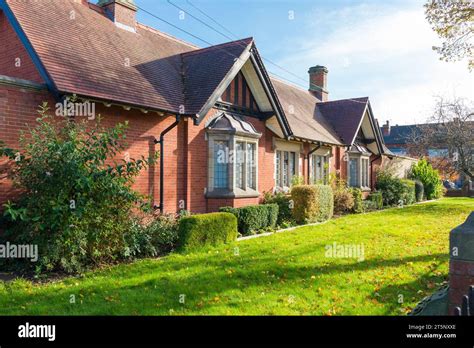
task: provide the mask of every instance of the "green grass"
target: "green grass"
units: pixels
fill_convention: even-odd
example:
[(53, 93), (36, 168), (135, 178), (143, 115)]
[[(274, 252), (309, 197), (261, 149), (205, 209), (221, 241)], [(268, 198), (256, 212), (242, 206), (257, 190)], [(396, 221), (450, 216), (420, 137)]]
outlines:
[[(92, 272), (80, 278), (71, 278), (45, 284), (35, 284), (22, 280), (0, 284), (0, 315), (232, 315), (403, 315), (425, 296), (433, 292), (447, 279), (448, 265), (448, 236), (451, 229), (461, 223), (474, 208), (474, 200), (465, 198), (448, 198), (436, 202), (360, 215), (349, 215), (318, 226), (305, 226), (292, 231), (240, 242), (187, 255), (174, 254), (161, 260), (149, 259)], [(364, 244), (365, 260), (325, 257), (325, 245), (340, 244)], [(70, 304), (71, 295), (75, 295), (76, 303)], [(185, 295), (185, 304), (180, 303), (180, 295)], [(402, 295), (404, 303), (398, 303)]]

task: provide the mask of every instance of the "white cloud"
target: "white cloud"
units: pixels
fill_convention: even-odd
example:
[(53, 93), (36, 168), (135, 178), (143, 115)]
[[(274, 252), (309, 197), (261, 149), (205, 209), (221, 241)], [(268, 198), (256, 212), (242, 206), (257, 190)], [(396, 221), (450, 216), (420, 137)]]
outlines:
[(433, 103), (433, 95), (449, 93), (472, 98), (474, 89), (473, 76), (468, 71), (466, 62), (448, 63), (439, 61), (437, 54), (432, 50), (432, 46), (440, 43), (438, 37), (431, 29), (425, 18), (422, 4), (415, 7), (403, 8), (386, 5), (380, 6), (362, 4), (348, 7), (329, 12), (316, 8), (314, 12), (308, 15), (307, 31), (308, 35), (298, 38), (293, 44), (293, 53), (286, 56), (280, 63), (284, 66), (298, 66), (302, 72), (314, 64), (326, 65), (329, 69), (329, 88), (333, 99), (353, 97), (368, 95), (371, 99), (376, 115), (381, 121), (389, 119), (394, 123), (404, 123), (421, 122), (427, 118)]

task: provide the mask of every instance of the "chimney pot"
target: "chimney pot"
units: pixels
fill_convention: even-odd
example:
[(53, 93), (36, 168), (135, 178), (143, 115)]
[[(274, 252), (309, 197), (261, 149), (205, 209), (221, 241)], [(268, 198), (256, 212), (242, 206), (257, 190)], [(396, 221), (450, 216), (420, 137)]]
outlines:
[(309, 72), (308, 70), (310, 83), (309, 90), (312, 94), (320, 100), (324, 102), (328, 100), (328, 96), (329, 92), (327, 90), (327, 79), (328, 69), (323, 66), (317, 65), (309, 68)]

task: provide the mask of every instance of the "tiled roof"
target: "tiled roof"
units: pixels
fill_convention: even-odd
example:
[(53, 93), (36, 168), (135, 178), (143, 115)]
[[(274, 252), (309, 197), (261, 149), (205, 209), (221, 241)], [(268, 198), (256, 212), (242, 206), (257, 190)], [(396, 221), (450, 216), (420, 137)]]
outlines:
[(397, 125), (390, 127), (390, 135), (384, 135), (384, 140), (387, 145), (398, 144), (405, 144), (411, 140), (413, 135), (421, 131), (419, 125)]
[[(247, 39), (201, 49), (173, 38), (138, 23), (136, 34), (118, 28), (105, 16), (81, 2), (60, 0), (36, 1), (32, 4), (27, 1), (8, 0), (9, 5), (59, 91), (174, 112), (179, 112), (180, 106), (185, 105), (185, 113), (193, 113), (199, 111), (217, 85), (234, 63), (235, 56), (240, 54), (252, 40)], [(70, 19), (72, 9), (75, 19)]]
[(368, 103), (368, 97), (348, 99), (324, 102), (317, 103), (317, 107), (338, 135), (344, 145), (350, 145), (358, 131), (360, 124)]
[(309, 92), (276, 79), (272, 77), (272, 82), (294, 135), (296, 137), (318, 141), (337, 145), (341, 144), (340, 139), (327, 121), (322, 115), (316, 107), (318, 99)]
[(183, 63), (184, 69), (183, 73), (185, 84), (185, 97), (186, 113), (193, 114), (197, 114), (213, 93), (235, 63), (236, 57), (240, 57), (246, 48), (253, 43), (253, 38), (244, 39), (210, 47), (189, 52), (183, 54)]
[[(249, 38), (201, 49), (141, 24), (137, 22), (137, 32), (133, 33), (119, 28), (109, 19), (102, 14), (100, 8), (84, 1), (66, 0), (28, 1), (6, 0), (9, 6), (59, 91), (110, 101), (178, 113), (184, 110), (184, 114), (196, 114), (201, 110), (216, 89), (229, 73), (236, 61), (254, 40)], [(336, 145), (347, 144), (353, 139), (368, 98), (327, 102), (322, 103), (309, 92), (272, 78), (271, 81), (277, 94), (293, 133), (297, 137)], [(73, 9), (74, 18), (70, 17)]]

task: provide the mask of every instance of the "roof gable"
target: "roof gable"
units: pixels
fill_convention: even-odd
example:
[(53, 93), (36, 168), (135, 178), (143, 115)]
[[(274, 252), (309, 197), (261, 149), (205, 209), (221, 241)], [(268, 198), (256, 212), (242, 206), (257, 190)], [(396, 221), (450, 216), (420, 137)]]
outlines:
[(288, 84), (272, 77), (272, 82), (277, 92), (278, 97), (281, 102), (282, 106), (289, 121), (294, 137), (307, 140), (321, 142), (331, 144), (340, 145), (341, 141), (330, 125), (316, 107), (318, 99), (309, 92)]
[(339, 136), (343, 144), (351, 146), (359, 129), (368, 103), (368, 97), (340, 100), (317, 103), (317, 107), (321, 113)]
[(186, 114), (193, 114), (200, 118), (204, 117), (210, 109), (217, 101), (248, 59), (252, 42), (252, 38), (245, 39), (197, 50), (183, 54), (183, 74), (184, 78)]

